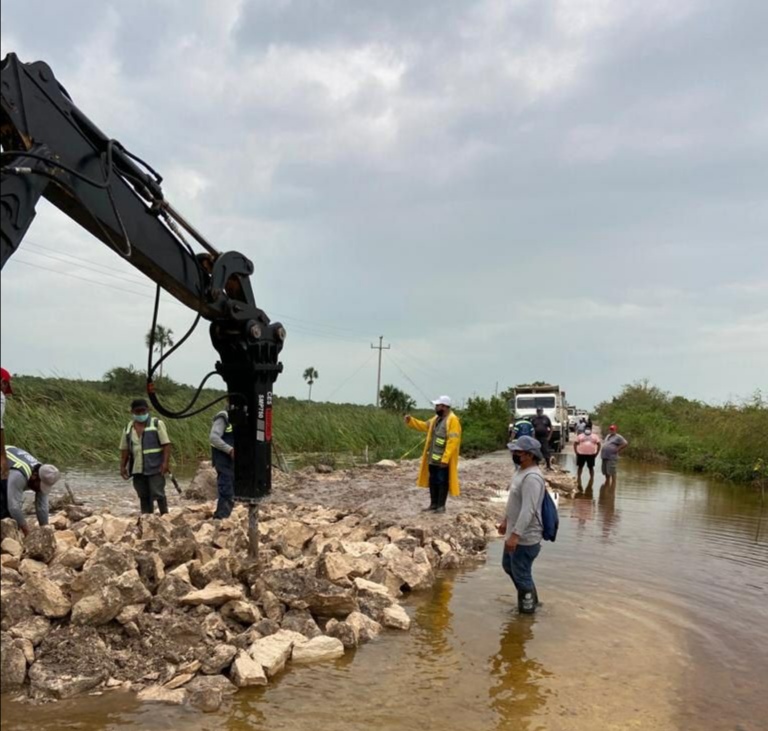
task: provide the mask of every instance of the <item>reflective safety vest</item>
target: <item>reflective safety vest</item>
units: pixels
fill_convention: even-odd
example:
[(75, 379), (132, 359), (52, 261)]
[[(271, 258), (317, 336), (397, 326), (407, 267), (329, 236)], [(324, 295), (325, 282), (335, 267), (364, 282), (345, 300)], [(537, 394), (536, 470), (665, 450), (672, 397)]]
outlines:
[(34, 470), (40, 466), (41, 462), (31, 454), (24, 450), (14, 446), (6, 446), (6, 454), (9, 464), (9, 469), (15, 469), (23, 474), (28, 481), (31, 478)]
[(447, 417), (437, 420), (433, 429), (432, 442), (430, 446), (430, 462), (433, 464), (440, 464), (446, 448), (447, 442)]
[[(141, 437), (141, 443), (143, 462), (142, 474), (147, 476), (160, 474), (163, 461), (163, 447), (160, 442), (158, 431), (158, 418), (152, 418), (147, 422)], [(135, 428), (132, 420), (126, 428), (126, 436), (129, 452), (130, 450), (129, 471), (132, 475), (135, 458), (131, 431)]]

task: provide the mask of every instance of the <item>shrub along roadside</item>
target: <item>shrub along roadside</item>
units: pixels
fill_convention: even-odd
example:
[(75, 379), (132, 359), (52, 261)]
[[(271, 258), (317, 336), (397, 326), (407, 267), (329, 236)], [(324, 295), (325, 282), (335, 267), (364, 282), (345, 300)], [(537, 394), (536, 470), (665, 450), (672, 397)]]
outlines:
[(640, 459), (663, 461), (682, 469), (715, 475), (736, 481), (747, 482), (762, 479), (761, 466), (768, 455), (768, 403), (759, 391), (745, 403), (716, 406), (678, 396), (673, 396), (645, 382), (625, 386), (621, 393), (610, 401), (602, 403), (596, 408), (596, 419), (606, 428), (608, 424), (617, 423), (620, 433), (631, 442), (630, 454)]
[[(106, 382), (23, 376), (14, 376), (14, 395), (10, 401), (5, 424), (7, 441), (63, 468), (117, 464), (119, 438), (129, 421), (129, 401), (144, 394), (127, 369), (116, 378), (114, 368)], [(423, 435), (406, 428), (401, 415), (373, 407), (348, 404), (314, 403), (279, 397), (275, 401), (274, 424), (275, 440), (282, 454), (306, 455), (300, 462), (326, 462), (342, 464), (352, 455), (360, 458), (367, 451), (370, 460), (419, 456)], [(471, 399), (465, 412), (459, 412), (464, 428), (463, 455), (471, 456), (503, 447), (507, 415), (501, 417), (498, 405), (479, 399)], [(178, 466), (191, 466), (210, 455), (208, 436), (213, 415), (226, 404), (222, 402), (202, 414), (184, 420), (166, 420), (173, 445), (173, 463)], [(164, 378), (158, 387), (161, 400), (174, 410), (186, 404), (192, 396), (192, 389)], [(210, 389), (201, 395), (200, 405), (224, 394)], [(413, 413), (420, 418), (429, 418), (431, 412)]]

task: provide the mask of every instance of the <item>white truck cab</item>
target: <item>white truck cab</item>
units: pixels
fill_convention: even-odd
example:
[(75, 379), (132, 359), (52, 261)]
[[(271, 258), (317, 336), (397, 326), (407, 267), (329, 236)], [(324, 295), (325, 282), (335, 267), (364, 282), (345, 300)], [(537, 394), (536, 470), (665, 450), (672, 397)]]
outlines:
[(515, 395), (511, 405), (515, 419), (535, 416), (538, 408), (542, 409), (544, 414), (551, 420), (553, 432), (550, 442), (553, 451), (558, 451), (569, 439), (567, 407), (565, 400), (565, 393), (556, 385), (528, 385), (524, 384), (515, 387)]

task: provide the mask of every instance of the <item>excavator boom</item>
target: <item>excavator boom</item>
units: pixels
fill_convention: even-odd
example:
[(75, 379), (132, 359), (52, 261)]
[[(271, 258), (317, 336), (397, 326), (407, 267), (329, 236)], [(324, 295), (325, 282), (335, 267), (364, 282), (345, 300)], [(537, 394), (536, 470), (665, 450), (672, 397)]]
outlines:
[[(4, 265), (20, 246), (34, 218), (37, 203), (42, 196), (170, 294), (210, 322), (211, 341), (221, 357), (215, 368), (226, 382), (230, 399), (229, 412), (235, 435), (235, 498), (250, 503), (266, 495), (271, 487), (272, 394), (274, 382), (283, 368), (279, 358), (286, 332), (280, 323), (275, 323), (256, 305), (250, 279), (255, 267), (244, 254), (218, 251), (164, 199), (161, 176), (117, 141), (106, 135), (78, 108), (45, 62), (23, 63), (12, 52), (3, 59), (0, 68), (1, 219), (0, 266)], [(169, 414), (159, 403), (149, 380), (148, 393), (159, 412)], [(197, 253), (189, 238), (199, 247)]]

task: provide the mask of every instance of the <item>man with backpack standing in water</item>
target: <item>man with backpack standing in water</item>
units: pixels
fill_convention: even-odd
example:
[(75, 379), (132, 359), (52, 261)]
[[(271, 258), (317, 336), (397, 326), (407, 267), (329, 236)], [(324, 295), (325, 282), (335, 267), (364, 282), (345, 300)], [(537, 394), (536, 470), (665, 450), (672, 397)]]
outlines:
[(540, 442), (529, 436), (523, 436), (508, 445), (517, 468), (509, 492), (505, 516), (498, 528), (499, 533), (505, 538), (502, 566), (515, 585), (518, 595), (518, 611), (523, 614), (534, 614), (539, 603), (537, 590), (532, 575), (532, 565), (540, 552), (542, 539), (554, 541), (558, 528), (557, 512), (552, 499), (547, 492), (545, 481), (538, 464), (543, 458)]

